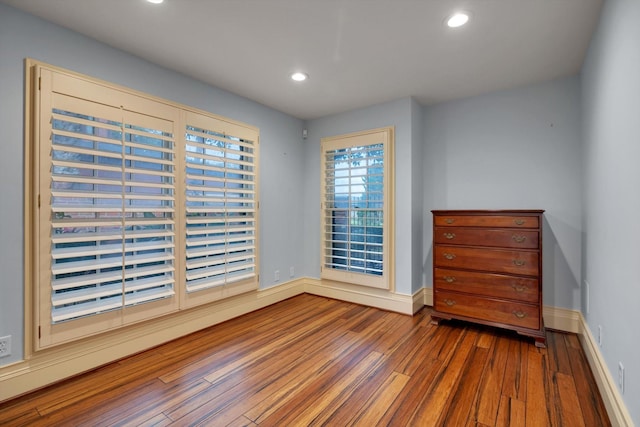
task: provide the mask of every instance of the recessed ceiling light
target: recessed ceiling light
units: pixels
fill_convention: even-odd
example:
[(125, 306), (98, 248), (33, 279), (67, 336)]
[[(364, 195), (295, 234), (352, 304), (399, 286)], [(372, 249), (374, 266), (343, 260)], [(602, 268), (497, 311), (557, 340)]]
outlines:
[(292, 80), (299, 82), (305, 81), (308, 77), (308, 75), (304, 73), (300, 72), (295, 72), (290, 75)]
[(447, 21), (447, 25), (452, 28), (461, 27), (459, 26), (465, 25), (468, 21), (470, 16), (466, 13), (459, 12), (461, 13), (456, 13), (449, 17)]
[(163, 3), (164, 0), (146, 0), (150, 3), (157, 4), (159, 4)]

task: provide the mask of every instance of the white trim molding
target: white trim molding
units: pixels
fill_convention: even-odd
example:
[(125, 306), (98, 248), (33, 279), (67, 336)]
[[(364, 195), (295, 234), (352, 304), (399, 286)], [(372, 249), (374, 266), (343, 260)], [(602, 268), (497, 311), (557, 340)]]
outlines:
[(423, 293), (423, 305), (430, 306), (428, 307), (433, 307), (433, 288), (424, 288), (422, 289)]
[(433, 304), (426, 304), (425, 301), (425, 297), (424, 288), (421, 288), (420, 290), (414, 293), (412, 298), (413, 300), (413, 314), (415, 314), (416, 313), (426, 305), (432, 306), (431, 305)]
[(344, 283), (323, 279), (318, 279), (306, 278), (304, 281), (304, 292), (311, 294), (374, 307), (389, 311), (397, 312), (403, 314), (412, 315), (418, 310), (414, 310), (414, 296), (394, 293), (387, 290), (372, 288)]
[(621, 395), (601, 353), (598, 345), (592, 334), (590, 329), (582, 313), (578, 312), (580, 330), (578, 334), (581, 343), (602, 397), (605, 406), (611, 422), (612, 426), (629, 427), (633, 427), (634, 425), (632, 418), (625, 405)]
[(197, 331), (298, 295), (304, 292), (303, 282), (300, 278), (278, 286), (243, 294), (220, 301), (145, 322), (126, 328), (34, 353), (32, 357), (26, 360), (0, 367), (0, 402), (11, 399), (62, 380), (71, 377)]
[(578, 334), (580, 333), (580, 312), (564, 308), (549, 306), (543, 306), (543, 316), (545, 327), (550, 329)]

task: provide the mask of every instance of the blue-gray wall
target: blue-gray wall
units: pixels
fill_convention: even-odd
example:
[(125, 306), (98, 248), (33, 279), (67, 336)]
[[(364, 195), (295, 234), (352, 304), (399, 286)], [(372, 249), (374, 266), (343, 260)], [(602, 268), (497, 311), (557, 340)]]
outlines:
[(2, 130), (0, 144), (0, 336), (12, 335), (12, 357), (0, 359), (1, 365), (23, 359), (23, 211), (24, 177), (23, 138), (24, 59), (28, 57), (201, 109), (259, 127), (260, 131), (260, 254), (261, 288), (274, 286), (274, 270), (280, 270), (282, 281), (289, 280), (289, 268), (293, 266), (298, 277), (303, 269), (303, 212), (300, 200), (303, 193), (304, 149), (301, 136), (303, 125), (302, 121), (238, 96), (191, 79), (32, 16), (0, 4), (0, 126)]
[(423, 155), (425, 199), (424, 249), (426, 285), (431, 288), (432, 243), (431, 209), (542, 209), (546, 210), (543, 232), (543, 296), (545, 305), (579, 310), (581, 302), (581, 180), (580, 89), (578, 77), (571, 77), (550, 82), (463, 99), (425, 108), (424, 126), (425, 144)]
[[(414, 100), (412, 100), (411, 109), (412, 118), (411, 153), (410, 163), (411, 167), (411, 207), (411, 237), (412, 241), (411, 245), (412, 249), (411, 267), (412, 281), (412, 292), (416, 292), (425, 285), (424, 275), (423, 230), (425, 226), (425, 219), (429, 218), (428, 211), (424, 211), (424, 197), (425, 193), (424, 182), (424, 166), (423, 162), (424, 140), (424, 119), (423, 108)], [(398, 167), (405, 167), (406, 161), (402, 163), (398, 163)]]
[(320, 138), (389, 126), (395, 127), (395, 248), (396, 252), (395, 267), (395, 287), (397, 293), (409, 295), (421, 287), (421, 283), (413, 283), (414, 278), (420, 280), (421, 264), (413, 262), (420, 259), (420, 254), (414, 255), (414, 232), (421, 225), (414, 222), (415, 212), (414, 196), (421, 191), (421, 182), (413, 183), (412, 158), (414, 152), (420, 148), (412, 121), (418, 106), (412, 98), (404, 98), (399, 100), (357, 110), (313, 120), (307, 121), (308, 137), (305, 143), (305, 175), (304, 220), (305, 240), (304, 245), (305, 263), (305, 272), (307, 276), (320, 277), (320, 212), (319, 208), (320, 192)]
[(585, 304), (583, 311), (592, 334), (598, 337), (598, 325), (602, 326), (602, 344), (600, 349), (614, 381), (618, 379), (618, 363), (622, 362), (625, 368), (625, 387), (623, 398), (635, 424), (640, 424), (640, 165), (640, 0), (609, 0), (604, 3), (598, 28), (592, 40), (582, 74), (584, 160), (583, 251), (584, 278), (589, 284), (589, 292), (584, 294)]

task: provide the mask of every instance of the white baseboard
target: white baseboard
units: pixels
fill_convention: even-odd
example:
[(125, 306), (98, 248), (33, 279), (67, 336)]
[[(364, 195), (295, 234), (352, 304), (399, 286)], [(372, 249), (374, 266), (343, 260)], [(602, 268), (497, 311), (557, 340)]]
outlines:
[(366, 288), (361, 286), (319, 279), (306, 278), (304, 281), (304, 292), (311, 294), (351, 302), (390, 311), (411, 315), (415, 314), (414, 307), (414, 297), (410, 295), (398, 294), (390, 292), (385, 290), (373, 288)]
[(550, 306), (543, 306), (543, 318), (545, 327), (551, 329), (578, 334), (580, 333), (580, 312), (578, 311), (562, 308)]
[[(300, 278), (274, 287), (247, 293), (216, 303), (140, 324), (112, 333), (105, 334), (60, 347), (35, 353), (30, 359), (0, 367), (0, 402), (13, 398), (56, 382), (202, 329), (265, 307), (303, 293), (307, 293), (369, 306), (409, 315), (413, 314), (425, 305), (433, 306), (432, 288), (422, 288), (413, 295), (398, 294), (378, 289), (357, 286), (311, 278)], [(542, 311), (546, 327), (556, 330), (578, 334), (601, 394), (613, 426), (633, 427), (633, 422), (581, 312), (557, 307), (545, 306)]]
[(10, 399), (78, 374), (85, 372), (114, 361), (230, 319), (260, 309), (304, 292), (303, 279), (298, 279), (278, 286), (243, 294), (215, 303), (141, 323), (110, 333), (103, 334), (47, 350), (37, 352), (27, 360), (0, 367), (0, 402)]
[(431, 307), (433, 307), (433, 288), (424, 288), (422, 289), (423, 293), (423, 297), (424, 305)]
[(413, 302), (413, 306), (412, 310), (414, 315), (416, 313), (426, 305), (425, 302), (424, 289), (420, 289), (420, 290), (413, 294), (412, 298)]
[(611, 422), (614, 427), (633, 427), (634, 424), (611, 374), (601, 353), (599, 347), (590, 330), (582, 313), (578, 312), (580, 328), (579, 337), (584, 351), (597, 384), (605, 406)]

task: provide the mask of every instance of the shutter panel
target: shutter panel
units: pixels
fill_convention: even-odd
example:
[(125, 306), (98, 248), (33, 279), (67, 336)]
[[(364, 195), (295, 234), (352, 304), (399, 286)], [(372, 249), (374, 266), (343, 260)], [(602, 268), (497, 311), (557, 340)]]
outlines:
[(52, 322), (55, 323), (120, 308), (122, 304), (122, 239), (123, 235), (122, 214), (123, 203), (122, 186), (122, 132), (121, 113), (119, 109), (97, 104), (60, 94), (54, 94), (52, 101), (51, 124), (52, 129), (51, 144), (51, 252)]
[(189, 293), (221, 286), (252, 278), (256, 275), (256, 200), (255, 142), (223, 133), (214, 119), (208, 120), (190, 113), (187, 117), (186, 140), (186, 287)]
[(167, 297), (174, 295), (174, 285), (175, 179), (173, 126), (172, 122), (132, 112), (125, 112), (124, 137), (124, 216), (125, 220), (124, 243), (124, 281), (125, 305), (130, 306)]
[(174, 185), (174, 145), (171, 122), (60, 94), (55, 92), (52, 97), (51, 204), (51, 319), (54, 324), (167, 297), (174, 295)]

